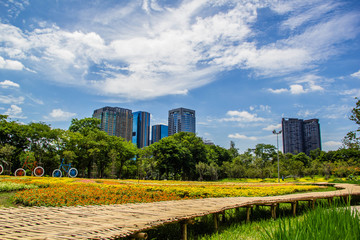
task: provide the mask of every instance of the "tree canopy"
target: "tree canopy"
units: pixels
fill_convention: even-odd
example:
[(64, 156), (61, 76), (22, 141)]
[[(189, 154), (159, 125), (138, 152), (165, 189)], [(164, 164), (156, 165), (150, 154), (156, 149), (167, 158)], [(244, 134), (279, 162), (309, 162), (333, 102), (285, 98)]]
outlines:
[[(47, 175), (51, 175), (52, 171), (58, 167), (62, 159), (78, 169), (80, 177), (165, 179), (186, 180), (216, 180), (220, 178), (256, 178), (277, 177), (277, 152), (274, 145), (259, 142), (254, 149), (249, 149), (241, 154), (234, 144), (231, 140), (229, 149), (214, 145), (206, 145), (201, 138), (192, 133), (181, 132), (165, 138), (147, 147), (139, 149), (131, 142), (127, 142), (122, 137), (110, 136), (99, 128), (100, 120), (93, 118), (73, 119), (68, 130), (58, 129), (52, 129), (50, 125), (42, 122), (25, 124), (9, 120), (7, 116), (0, 114), (0, 164), (5, 165), (6, 171), (10, 174), (20, 167), (27, 158), (32, 162), (36, 161), (44, 168)], [(360, 151), (358, 135), (360, 131), (360, 100), (357, 99), (356, 106), (352, 109), (350, 119), (358, 125), (357, 129), (348, 133), (343, 140), (344, 146), (338, 150), (325, 152), (318, 149), (312, 150), (308, 157), (305, 153), (293, 154), (289, 153), (285, 154), (279, 152), (280, 168), (280, 176), (308, 176), (321, 175), (328, 176), (332, 174), (341, 177), (347, 176), (351, 174), (360, 175)]]

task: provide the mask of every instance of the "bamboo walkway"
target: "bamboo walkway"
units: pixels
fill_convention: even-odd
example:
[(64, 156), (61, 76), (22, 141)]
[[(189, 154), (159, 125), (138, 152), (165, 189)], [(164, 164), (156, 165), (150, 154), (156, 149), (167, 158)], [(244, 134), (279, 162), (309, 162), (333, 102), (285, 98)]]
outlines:
[(281, 203), (291, 203), (293, 207), (294, 215), (296, 210), (296, 203), (299, 201), (308, 201), (313, 204), (318, 199), (331, 199), (334, 197), (347, 197), (350, 195), (360, 195), (360, 186), (348, 184), (336, 184), (335, 187), (343, 189), (329, 192), (315, 192), (266, 197), (247, 197), (213, 198), (190, 200), (171, 201), (140, 204), (110, 205), (71, 207), (31, 207), (9, 208), (0, 208), (0, 239), (111, 239), (129, 236), (151, 228), (157, 227), (166, 223), (179, 222), (183, 223), (182, 227), (183, 231), (182, 239), (186, 239), (186, 225), (187, 221), (195, 217), (211, 214), (217, 214), (229, 209), (244, 207), (250, 208), (256, 205), (266, 205), (271, 206), (272, 214), (276, 214), (274, 210), (277, 205)]

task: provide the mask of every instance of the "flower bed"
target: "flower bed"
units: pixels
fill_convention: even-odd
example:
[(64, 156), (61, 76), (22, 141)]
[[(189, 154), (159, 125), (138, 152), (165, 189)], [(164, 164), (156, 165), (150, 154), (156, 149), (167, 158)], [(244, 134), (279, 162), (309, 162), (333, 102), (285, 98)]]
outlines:
[(15, 203), (21, 204), (27, 206), (64, 206), (87, 205), (118, 204), (152, 202), (173, 200), (202, 198), (213, 197), (247, 197), (280, 195), (315, 190), (318, 186), (287, 184), (261, 183), (238, 183), (196, 182), (166, 181), (159, 181), (109, 180), (105, 180), (99, 179), (95, 180), (64, 178), (49, 178), (23, 177), (21, 178), (10, 177), (6, 178), (0, 178), (0, 182), (10, 182), (20, 184), (25, 184), (39, 186), (35, 189), (29, 189), (20, 191), (15, 194), (14, 199)]

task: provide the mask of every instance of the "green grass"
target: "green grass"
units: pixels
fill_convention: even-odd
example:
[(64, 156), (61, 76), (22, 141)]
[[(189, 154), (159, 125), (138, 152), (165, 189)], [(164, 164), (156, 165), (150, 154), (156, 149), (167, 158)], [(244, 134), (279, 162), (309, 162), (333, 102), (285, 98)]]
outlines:
[(278, 239), (279, 240), (294, 240), (292, 239), (301, 240), (313, 239), (322, 240), (336, 240), (340, 239), (347, 240), (356, 240), (360, 239), (360, 219), (359, 214), (356, 214), (349, 206), (340, 208), (334, 207), (328, 209), (320, 207), (308, 213), (302, 218), (286, 219), (282, 219), (266, 230), (266, 232), (261, 239), (266, 240)]
[[(271, 225), (273, 221), (271, 218), (270, 207), (259, 206), (259, 207), (254, 208), (251, 218), (252, 222), (245, 224), (246, 214), (246, 208), (241, 208), (237, 211), (233, 209), (231, 210), (227, 210), (225, 216), (220, 216), (220, 221), (218, 232), (215, 232), (213, 215), (208, 215), (203, 217), (195, 218), (195, 223), (191, 225), (188, 225), (188, 240), (204, 240), (209, 239), (213, 240), (224, 239), (258, 239), (262, 236), (261, 231), (263, 231), (264, 227)], [(181, 231), (179, 222), (174, 224), (169, 224), (147, 231), (149, 238), (147, 239), (156, 240), (166, 240), (179, 239)], [(278, 213), (282, 216), (289, 216), (292, 214), (291, 209), (291, 204), (281, 204)], [(307, 204), (303, 203), (298, 206), (298, 211), (299, 213), (307, 211)]]
[[(271, 219), (270, 207), (259, 206), (254, 208), (251, 217), (251, 223), (245, 223), (246, 215), (246, 208), (240, 208), (239, 211), (231, 210), (227, 210), (225, 216), (220, 217), (221, 221), (217, 233), (214, 229), (213, 214), (199, 218), (195, 218), (195, 223), (188, 226), (188, 240), (235, 240), (239, 239), (246, 240), (256, 240), (260, 239), (264, 240), (275, 239), (295, 239), (299, 240), (306, 239), (346, 239), (351, 240), (356, 239), (360, 239), (360, 232), (356, 233), (359, 227), (360, 221), (358, 217), (353, 221), (345, 212), (334, 212), (335, 206), (345, 206), (340, 198), (335, 198), (332, 206), (330, 207), (326, 199), (317, 201), (316, 210), (309, 210), (307, 202), (299, 202), (297, 209), (297, 217), (293, 219), (292, 215), (291, 204), (281, 204), (277, 212), (278, 218), (275, 220)], [(147, 231), (150, 240), (164, 240), (179, 239), (181, 234), (180, 223), (169, 224)], [(307, 226), (313, 228), (313, 232), (318, 234), (318, 229), (328, 226), (322, 230), (326, 231), (314, 237), (305, 236), (302, 238), (294, 238), (299, 230)], [(348, 229), (353, 228), (350, 232), (353, 236), (355, 233), (358, 238), (344, 238), (334, 234), (327, 228), (338, 229), (344, 229), (341, 236), (347, 236)], [(295, 233), (288, 238), (278, 238), (273, 230), (283, 230), (286, 234), (289, 230)], [(354, 204), (359, 204), (359, 198), (352, 197), (351, 202)], [(314, 216), (321, 216), (314, 219)], [(297, 228), (293, 228), (297, 224)], [(328, 236), (323, 238), (320, 236)]]
[(27, 189), (31, 189), (36, 188), (38, 187), (32, 184), (19, 183), (7, 182), (0, 182), (0, 207), (16, 207), (16, 203), (15, 205), (13, 201), (14, 194), (15, 196), (16, 191)]
[(15, 192), (0, 192), (0, 207), (16, 207), (16, 206), (13, 202), (13, 197), (15, 194)]
[(246, 224), (234, 224), (223, 230), (214, 234), (204, 235), (196, 239), (201, 240), (234, 240), (238, 239), (245, 240), (257, 240), (262, 238), (265, 233), (264, 229), (270, 228), (273, 224), (279, 221), (280, 220), (260, 220), (262, 221), (253, 222)]
[(36, 185), (32, 184), (21, 183), (5, 182), (0, 182), (0, 192), (6, 192), (17, 191), (27, 189), (39, 188)]

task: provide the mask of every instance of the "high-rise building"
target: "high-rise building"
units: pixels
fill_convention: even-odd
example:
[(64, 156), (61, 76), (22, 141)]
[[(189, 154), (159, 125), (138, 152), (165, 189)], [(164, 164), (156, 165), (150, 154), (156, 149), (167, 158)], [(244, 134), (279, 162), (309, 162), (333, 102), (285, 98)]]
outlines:
[(284, 153), (291, 153), (295, 154), (303, 152), (309, 155), (311, 150), (314, 150), (318, 148), (321, 150), (321, 144), (320, 129), (319, 120), (317, 119), (304, 120), (295, 118), (282, 118), (282, 127), (283, 149)]
[(304, 150), (307, 155), (309, 155), (311, 150), (314, 150), (318, 148), (321, 150), (321, 142), (320, 127), (319, 120), (317, 119), (311, 119), (309, 120), (304, 120), (303, 124), (304, 140)]
[(93, 117), (101, 120), (100, 126), (101, 130), (106, 131), (109, 135), (121, 137), (128, 141), (132, 141), (132, 125), (133, 115), (131, 110), (117, 107), (107, 107), (109, 106), (94, 110)]
[(176, 133), (183, 132), (188, 132), (195, 133), (195, 111), (193, 110), (188, 109), (184, 108), (178, 108), (169, 111), (168, 124), (168, 135), (170, 136)]
[(132, 142), (137, 145), (138, 148), (142, 148), (150, 145), (150, 113), (142, 111), (138, 111), (133, 113), (133, 127)]
[(168, 126), (160, 124), (158, 125), (153, 125), (152, 128), (152, 138), (151, 143), (153, 143), (157, 142), (163, 138), (168, 136)]

